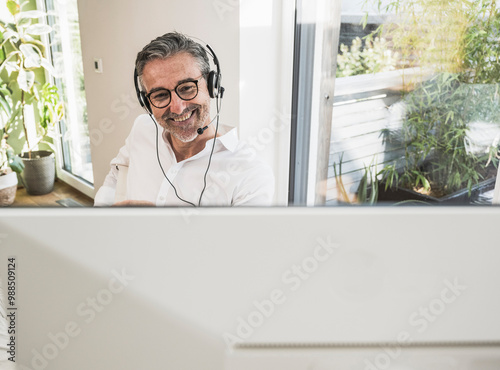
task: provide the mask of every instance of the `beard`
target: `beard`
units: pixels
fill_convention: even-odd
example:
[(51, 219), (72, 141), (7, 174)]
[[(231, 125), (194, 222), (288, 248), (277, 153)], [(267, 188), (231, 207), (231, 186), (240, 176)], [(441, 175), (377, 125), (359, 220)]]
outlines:
[[(203, 127), (209, 118), (209, 101), (204, 104), (191, 104), (180, 114), (174, 114), (169, 112), (165, 112), (158, 121), (164, 129), (164, 138), (166, 133), (169, 133), (177, 139), (183, 142), (191, 142), (198, 136), (197, 129)], [(184, 121), (178, 122), (172, 120), (184, 116), (191, 113), (191, 117)]]

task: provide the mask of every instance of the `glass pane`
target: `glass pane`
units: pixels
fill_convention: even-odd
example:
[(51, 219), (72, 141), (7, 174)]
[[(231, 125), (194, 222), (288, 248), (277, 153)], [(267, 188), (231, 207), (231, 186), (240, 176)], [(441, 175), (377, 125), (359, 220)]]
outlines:
[(60, 131), (62, 135), (63, 163), (63, 169), (92, 184), (93, 176), (90, 149), (90, 143), (87, 119), (86, 99), (85, 95), (78, 15), (77, 0), (46, 0), (47, 9), (50, 14), (49, 21), (54, 30), (50, 35), (50, 43), (52, 58), (56, 71), (56, 83), (65, 102), (65, 119), (61, 122)]
[[(326, 205), (387, 202), (401, 204), (491, 204), (495, 177), (497, 171), (500, 135), (500, 46), (497, 41), (500, 36), (500, 11), (493, 0), (471, 1), (399, 0), (382, 2), (369, 0), (365, 8), (343, 1), (340, 43), (336, 77)], [(368, 9), (367, 28), (360, 26)]]
[(325, 204), (328, 153), (330, 146), (330, 130), (334, 81), (334, 71), (332, 67), (336, 53), (340, 20), (340, 3), (327, 0), (305, 1), (296, 2), (295, 25), (294, 58), (292, 97), (292, 121), (290, 137), (291, 141), (289, 183), (289, 205), (304, 205)]

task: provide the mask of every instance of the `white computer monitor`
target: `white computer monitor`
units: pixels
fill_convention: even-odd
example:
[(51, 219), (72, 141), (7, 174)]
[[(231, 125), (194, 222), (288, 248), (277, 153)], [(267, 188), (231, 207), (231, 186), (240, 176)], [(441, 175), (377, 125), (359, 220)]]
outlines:
[(350, 369), (434, 369), (487, 370), (500, 368), (500, 257), (499, 240), (500, 208), (494, 207), (345, 207), (335, 208), (79, 209), (11, 209), (0, 214), (0, 269), (4, 292), (9, 281), (15, 281), (15, 299), (6, 300), (8, 314), (15, 311), (15, 356), (18, 369), (83, 370), (134, 369)]

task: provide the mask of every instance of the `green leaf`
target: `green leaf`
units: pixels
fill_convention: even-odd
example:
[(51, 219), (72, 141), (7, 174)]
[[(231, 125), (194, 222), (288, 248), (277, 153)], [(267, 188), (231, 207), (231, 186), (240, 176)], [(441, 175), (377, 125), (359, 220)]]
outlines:
[(16, 156), (9, 162), (9, 164), (10, 168), (17, 173), (21, 173), (24, 169), (24, 164), (20, 157)]
[(17, 63), (9, 61), (10, 62), (5, 62), (4, 66), (5, 68), (5, 69), (9, 75), (13, 72), (17, 72), (19, 69), (19, 65), (18, 67)]
[(30, 3), (30, 0), (27, 0), (25, 1), (20, 4), (21, 8), (21, 9), (26, 6)]
[(15, 154), (12, 148), (7, 149), (7, 156), (9, 165), (11, 169), (17, 173), (21, 173), (24, 169), (24, 164), (21, 158)]
[(32, 71), (25, 71), (27, 70), (20, 68), (19, 73), (17, 80), (18, 83), (20, 88), (26, 92), (30, 92), (30, 91), (33, 86), (35, 79), (35, 73)]
[(26, 29), (26, 33), (33, 35), (37, 35), (38, 36), (50, 33), (52, 31), (52, 27), (48, 25), (40, 23), (36, 23), (38, 24), (31, 25)]
[(452, 120), (454, 116), (454, 112), (453, 111), (449, 111), (447, 115), (445, 120), (445, 124), (446, 124), (451, 120)]
[(20, 13), (18, 17), (18, 19), (30, 19), (39, 18), (46, 15), (46, 13), (42, 11), (38, 10), (31, 10), (29, 11), (25, 11)]
[(7, 29), (3, 35), (3, 36), (5, 40), (12, 39), (10, 40), (14, 43), (18, 42), (20, 38), (18, 33), (11, 29)]
[(44, 144), (48, 146), (51, 151), (56, 152), (56, 148), (55, 144), (49, 141), (45, 140), (42, 140), (41, 139), (40, 144)]
[(9, 11), (12, 15), (15, 15), (19, 13), (20, 11), (20, 6), (17, 2), (12, 0), (8, 0), (6, 5)]
[(30, 44), (23, 44), (19, 47), (25, 58), (24, 63), (24, 67), (28, 69), (33, 68), (39, 68), (41, 65), (41, 58), (39, 49), (34, 46)]
[(36, 39), (32, 36), (25, 33), (24, 36), (24, 41), (27, 43), (31, 43), (35, 41)]
[(47, 70), (51, 76), (56, 77), (58, 77), (56, 73), (56, 71), (54, 67), (46, 58), (42, 58), (41, 61), (41, 66)]
[(23, 27), (25, 27), (31, 24), (31, 19), (27, 18), (20, 18), (18, 22), (18, 28)]
[(363, 15), (361, 22), (363, 30), (364, 29), (365, 29), (368, 22), (368, 12), (365, 12), (364, 17)]
[(33, 91), (33, 93), (35, 100), (39, 101), (40, 99), (39, 93), (37, 88), (34, 88)]
[(361, 203), (365, 203), (367, 199), (368, 176), (368, 170), (365, 166), (365, 171), (359, 185), (358, 196), (358, 202)]
[(38, 51), (39, 49), (42, 56), (45, 49), (45, 46), (41, 41), (37, 40), (31, 36), (26, 34), (25, 33), (25, 38), (26, 42), (25, 43), (31, 44), (38, 48)]
[[(5, 94), (4, 96), (3, 91), (0, 95), (0, 107), (9, 117), (12, 112), (10, 105), (7, 100)], [(1, 128), (3, 128), (2, 126)]]
[(377, 202), (378, 198), (378, 182), (376, 178), (375, 177), (374, 181), (371, 181), (371, 187), (372, 185), (371, 193), (369, 201), (370, 204), (374, 204)]
[(430, 184), (428, 180), (426, 178), (422, 176), (422, 184), (425, 190), (428, 191), (430, 190)]

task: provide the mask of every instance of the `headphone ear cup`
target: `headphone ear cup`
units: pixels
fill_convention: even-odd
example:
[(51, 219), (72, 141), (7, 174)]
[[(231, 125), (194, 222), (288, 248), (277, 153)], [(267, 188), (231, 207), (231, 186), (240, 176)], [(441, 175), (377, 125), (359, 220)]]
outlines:
[(142, 106), (146, 109), (148, 113), (152, 114), (152, 110), (148, 99), (147, 98), (145, 93), (141, 91), (140, 94), (140, 99), (139, 99)]
[(219, 80), (218, 76), (215, 71), (211, 71), (208, 76), (207, 81), (207, 86), (210, 98), (215, 98), (218, 96), (219, 90)]
[(152, 110), (148, 100), (146, 97), (146, 94), (142, 91), (140, 89), (139, 85), (137, 69), (134, 69), (134, 85), (137, 97), (140, 104), (142, 108), (143, 108), (150, 114), (152, 114)]

